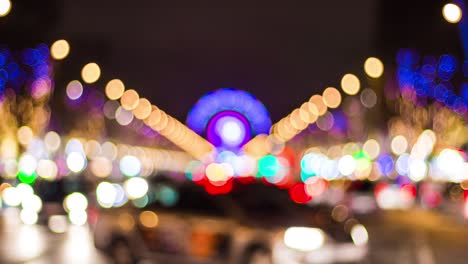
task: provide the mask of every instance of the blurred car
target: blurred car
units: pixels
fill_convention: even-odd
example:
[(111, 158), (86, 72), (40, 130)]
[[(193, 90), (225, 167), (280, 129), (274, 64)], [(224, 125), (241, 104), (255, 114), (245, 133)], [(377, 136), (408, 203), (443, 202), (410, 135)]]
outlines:
[(93, 225), (95, 246), (107, 253), (118, 263), (132, 263), (138, 260), (151, 260), (151, 263), (321, 263), (360, 262), (367, 256), (367, 231), (363, 225), (356, 223), (346, 233), (344, 225), (333, 221), (328, 209), (295, 204), (290, 200), (287, 191), (261, 184), (236, 185), (230, 194), (213, 196), (205, 192), (202, 186), (186, 183), (171, 187), (177, 195), (170, 204), (160, 198), (141, 209), (128, 206), (114, 209), (102, 209), (97, 218), (97, 222)]

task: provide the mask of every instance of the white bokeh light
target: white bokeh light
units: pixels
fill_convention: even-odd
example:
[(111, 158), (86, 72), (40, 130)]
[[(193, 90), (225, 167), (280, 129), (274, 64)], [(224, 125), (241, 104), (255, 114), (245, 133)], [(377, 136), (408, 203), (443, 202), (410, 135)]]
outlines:
[(244, 140), (245, 134), (244, 126), (242, 122), (238, 119), (230, 116), (226, 116), (219, 119), (216, 124), (216, 130), (221, 137), (224, 144), (231, 146), (238, 146)]
[(461, 8), (457, 5), (452, 3), (449, 3), (445, 5), (442, 10), (443, 17), (445, 18), (447, 22), (452, 23), (456, 23), (460, 21), (462, 17), (462, 12)]
[(148, 184), (146, 180), (142, 178), (135, 177), (135, 178), (128, 179), (124, 184), (124, 188), (127, 194), (128, 198), (133, 199), (137, 199), (142, 197), (147, 193), (149, 188)]
[(87, 162), (85, 157), (82, 153), (76, 152), (71, 152), (67, 157), (66, 162), (67, 166), (72, 172), (77, 173), (85, 169)]
[(141, 164), (140, 160), (136, 157), (134, 156), (128, 155), (123, 157), (120, 161), (120, 169), (123, 174), (129, 177), (133, 177), (138, 175), (141, 171)]

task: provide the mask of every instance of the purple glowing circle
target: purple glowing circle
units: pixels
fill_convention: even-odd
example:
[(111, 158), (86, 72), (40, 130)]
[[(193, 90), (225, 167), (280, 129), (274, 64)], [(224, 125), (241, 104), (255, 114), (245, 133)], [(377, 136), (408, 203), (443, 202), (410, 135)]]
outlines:
[(233, 111), (222, 111), (213, 116), (208, 123), (206, 129), (206, 135), (208, 140), (213, 144), (218, 147), (233, 148), (237, 148), (241, 146), (251, 139), (252, 134), (248, 120), (241, 114), (237, 112)]
[(226, 144), (232, 146), (238, 146), (243, 140), (245, 136), (245, 129), (242, 123), (237, 119), (233, 117), (226, 116), (219, 119), (216, 125), (216, 130)]
[(272, 124), (267, 110), (263, 104), (251, 94), (245, 91), (232, 89), (228, 88), (224, 88), (207, 94), (198, 100), (189, 113), (187, 119), (187, 125), (198, 134), (202, 135), (208, 133), (208, 124), (214, 116), (221, 112), (228, 111), (239, 113), (247, 123), (248, 130), (254, 135), (265, 133), (268, 134)]

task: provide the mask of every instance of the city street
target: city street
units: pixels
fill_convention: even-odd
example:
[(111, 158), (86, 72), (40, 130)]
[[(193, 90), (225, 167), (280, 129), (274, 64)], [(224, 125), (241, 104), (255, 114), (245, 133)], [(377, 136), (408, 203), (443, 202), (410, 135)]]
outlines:
[(468, 264), (468, 1), (381, 0), (373, 1), (273, 1), (260, 5), (247, 1), (213, 1), (194, 6), (193, 1), (174, 3), (166, 1), (81, 0), (24, 1), (0, 0), (0, 194), (0, 264), (150, 263), (165, 264), (311, 264), (315, 263), (438, 264)]
[[(465, 263), (468, 256), (468, 242), (465, 238), (468, 234), (468, 227), (462, 222), (435, 212), (416, 210), (406, 211), (383, 212), (370, 216), (367, 222), (371, 246), (369, 257), (364, 263), (399, 263), (404, 264), (408, 263), (429, 264), (443, 263), (460, 264)], [(30, 264), (55, 263), (109, 263), (110, 261), (94, 248), (90, 234), (87, 228), (83, 227), (73, 226), (64, 234), (55, 234), (49, 231), (43, 226), (26, 226), (19, 223), (7, 223), (3, 222), (0, 240), (1, 244), (0, 263), (26, 263)]]

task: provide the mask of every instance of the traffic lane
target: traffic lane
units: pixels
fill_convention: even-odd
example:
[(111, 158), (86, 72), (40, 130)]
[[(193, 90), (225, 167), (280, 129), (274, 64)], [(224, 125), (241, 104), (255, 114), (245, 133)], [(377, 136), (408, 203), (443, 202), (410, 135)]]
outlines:
[[(370, 250), (368, 259), (362, 263), (420, 263), (428, 264), (445, 263), (458, 264), (465, 263), (468, 258), (468, 229), (465, 224), (454, 219), (435, 212), (419, 210), (403, 211), (385, 212), (367, 217), (365, 223), (368, 229), (370, 238)], [(88, 228), (79, 226), (72, 226), (63, 234), (56, 234), (49, 231), (46, 227), (37, 225), (24, 225), (11, 217), (6, 221), (2, 221), (0, 240), (0, 263), (27, 263), (31, 264), (54, 263), (110, 263), (109, 259), (100, 252), (94, 248), (92, 237)]]
[(368, 263), (411, 263), (432, 264), (445, 263), (458, 264), (467, 263), (468, 255), (468, 228), (465, 223), (456, 218), (445, 215), (439, 212), (416, 209), (406, 211), (396, 211), (382, 212), (373, 216), (368, 218), (365, 222), (369, 232), (370, 242), (370, 252), (368, 258)]
[(21, 263), (34, 264), (59, 263), (73, 263), (71, 264), (94, 263), (98, 264), (105, 263), (110, 263), (109, 259), (100, 252), (95, 249), (89, 229), (85, 226), (69, 226), (68, 230), (62, 234), (55, 234), (48, 230), (47, 227), (38, 225), (24, 225), (19, 223), (18, 219), (4, 215), (1, 219), (0, 246), (0, 263), (13, 264)]

